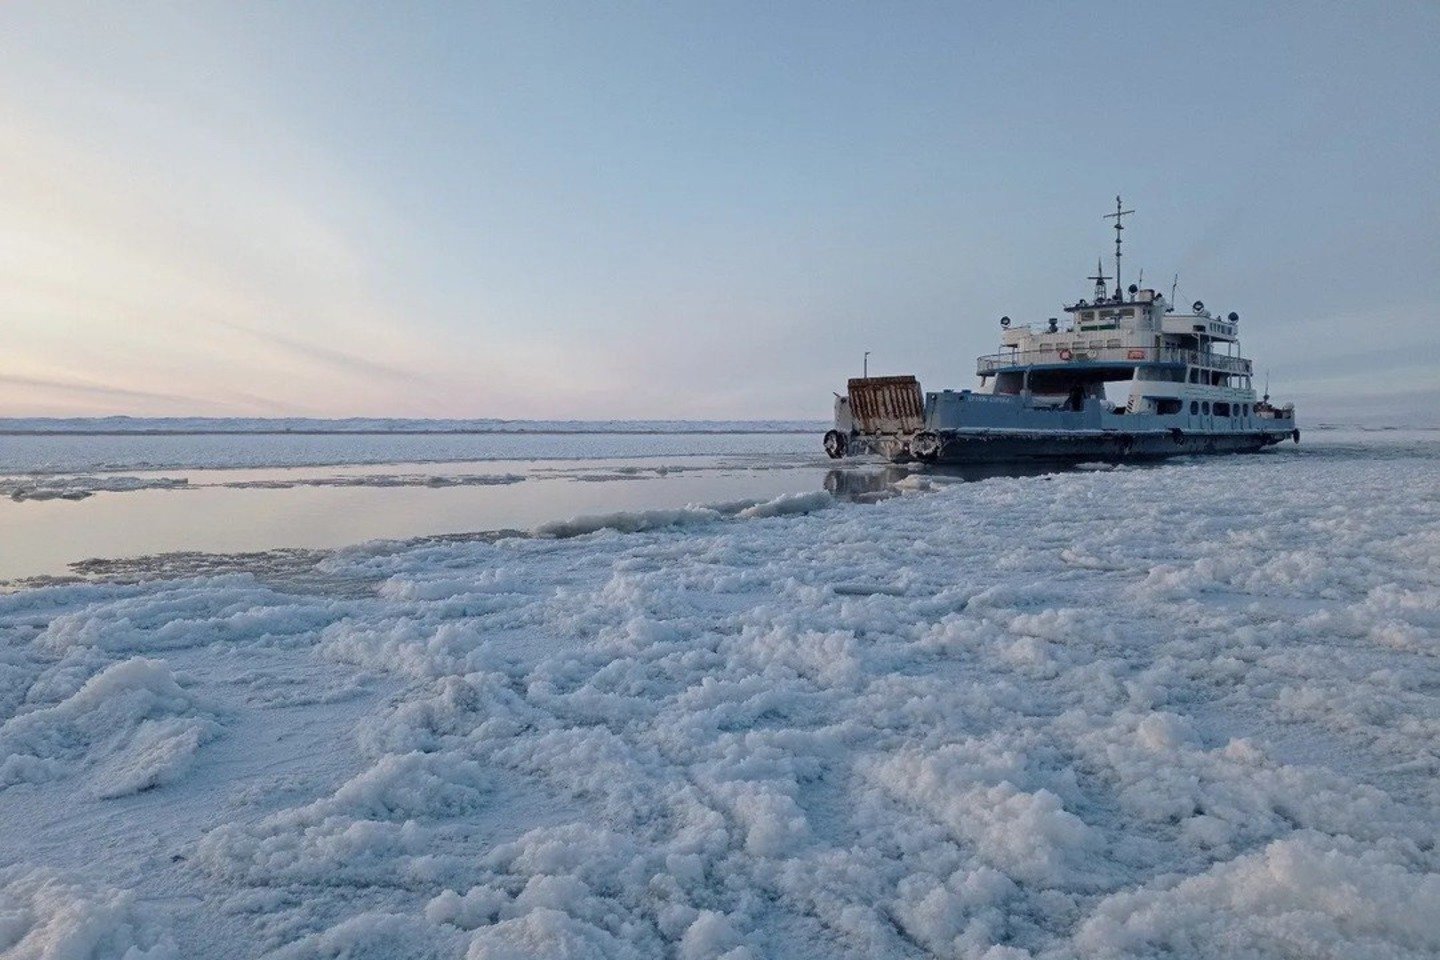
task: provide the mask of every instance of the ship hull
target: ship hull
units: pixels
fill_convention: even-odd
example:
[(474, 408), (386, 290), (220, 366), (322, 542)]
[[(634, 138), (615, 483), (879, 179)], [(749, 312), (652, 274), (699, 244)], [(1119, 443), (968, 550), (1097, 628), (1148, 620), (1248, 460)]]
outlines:
[(1291, 439), (1298, 440), (1298, 430), (1214, 432), (1188, 434), (1180, 430), (1138, 432), (978, 431), (940, 430), (917, 437), (856, 437), (848, 454), (874, 454), (896, 463), (919, 462), (954, 465), (1037, 461), (1058, 462), (1124, 462), (1206, 454), (1252, 453)]

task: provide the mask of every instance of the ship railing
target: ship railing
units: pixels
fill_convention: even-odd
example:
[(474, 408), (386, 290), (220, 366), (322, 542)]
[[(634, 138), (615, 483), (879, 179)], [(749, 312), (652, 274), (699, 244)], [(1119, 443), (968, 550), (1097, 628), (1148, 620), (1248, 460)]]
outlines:
[(1058, 345), (1053, 348), (1025, 351), (1017, 350), (982, 356), (977, 359), (977, 376), (989, 376), (1000, 370), (1036, 365), (1087, 364), (1171, 364), (1195, 366), (1237, 375), (1252, 375), (1252, 364), (1249, 359), (1199, 351), (1165, 347), (1113, 346), (1080, 348)]

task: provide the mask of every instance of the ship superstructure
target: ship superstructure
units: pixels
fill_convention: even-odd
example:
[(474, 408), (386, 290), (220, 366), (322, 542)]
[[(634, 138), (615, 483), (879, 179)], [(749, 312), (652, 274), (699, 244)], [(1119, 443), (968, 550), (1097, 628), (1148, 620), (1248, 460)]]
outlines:
[[(1238, 314), (1217, 315), (1198, 300), (1182, 312), (1154, 289), (1120, 285), (1122, 218), (1128, 214), (1117, 197), (1114, 228), (1116, 232), (1115, 287), (1097, 264), (1092, 295), (1063, 307), (1062, 315), (1037, 326), (1001, 318), (1001, 351), (977, 358), (977, 388), (923, 393), (914, 377), (865, 377), (849, 380), (847, 395), (836, 397), (835, 427), (825, 435), (825, 448), (833, 458), (867, 451), (896, 461), (971, 462), (1010, 459), (1112, 459), (1197, 453), (1254, 451), (1298, 435), (1293, 406), (1275, 407), (1266, 395), (1257, 399), (1252, 362), (1240, 354)], [(1128, 394), (1121, 404), (1107, 399), (1106, 384), (1128, 382)]]

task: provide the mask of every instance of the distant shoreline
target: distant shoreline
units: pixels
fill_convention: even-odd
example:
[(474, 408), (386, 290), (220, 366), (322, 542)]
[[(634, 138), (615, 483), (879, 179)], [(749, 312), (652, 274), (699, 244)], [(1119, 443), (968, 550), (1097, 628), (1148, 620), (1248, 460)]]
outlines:
[(584, 429), (538, 428), (511, 429), (403, 428), (388, 429), (368, 428), (344, 429), (229, 428), (74, 429), (0, 429), (0, 436), (193, 436), (216, 435), (296, 435), (300, 436), (471, 435), (493, 436), (524, 435), (717, 435), (806, 434), (818, 428), (796, 426), (768, 428), (731, 428), (719, 427), (707, 429), (606, 428)]
[(591, 420), (556, 418), (516, 419), (482, 418), (365, 417), (142, 417), (120, 416), (78, 417), (0, 417), (0, 436), (195, 436), (218, 435), (281, 436), (411, 436), (438, 435), (473, 436), (530, 435), (657, 435), (796, 434), (822, 432), (830, 425), (827, 421), (783, 418), (727, 419), (599, 418)]

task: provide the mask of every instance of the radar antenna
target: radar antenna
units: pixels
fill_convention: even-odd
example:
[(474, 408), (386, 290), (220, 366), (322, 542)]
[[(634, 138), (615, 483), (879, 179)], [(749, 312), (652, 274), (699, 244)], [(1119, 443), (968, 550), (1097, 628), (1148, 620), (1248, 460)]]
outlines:
[(1097, 257), (1097, 269), (1096, 274), (1087, 278), (1095, 283), (1095, 291), (1093, 295), (1097, 303), (1104, 299), (1106, 295), (1106, 281), (1110, 278), (1103, 274), (1103, 266), (1101, 258)]
[(1120, 299), (1122, 294), (1121, 275), (1121, 248), (1122, 238), (1121, 233), (1124, 228), (1122, 222), (1123, 216), (1133, 214), (1134, 210), (1123, 210), (1121, 198), (1118, 194), (1116, 200), (1116, 212), (1112, 214), (1107, 214), (1102, 217), (1108, 219), (1112, 218), (1116, 221), (1114, 227), (1116, 234), (1115, 244), (1116, 282), (1116, 298)]

